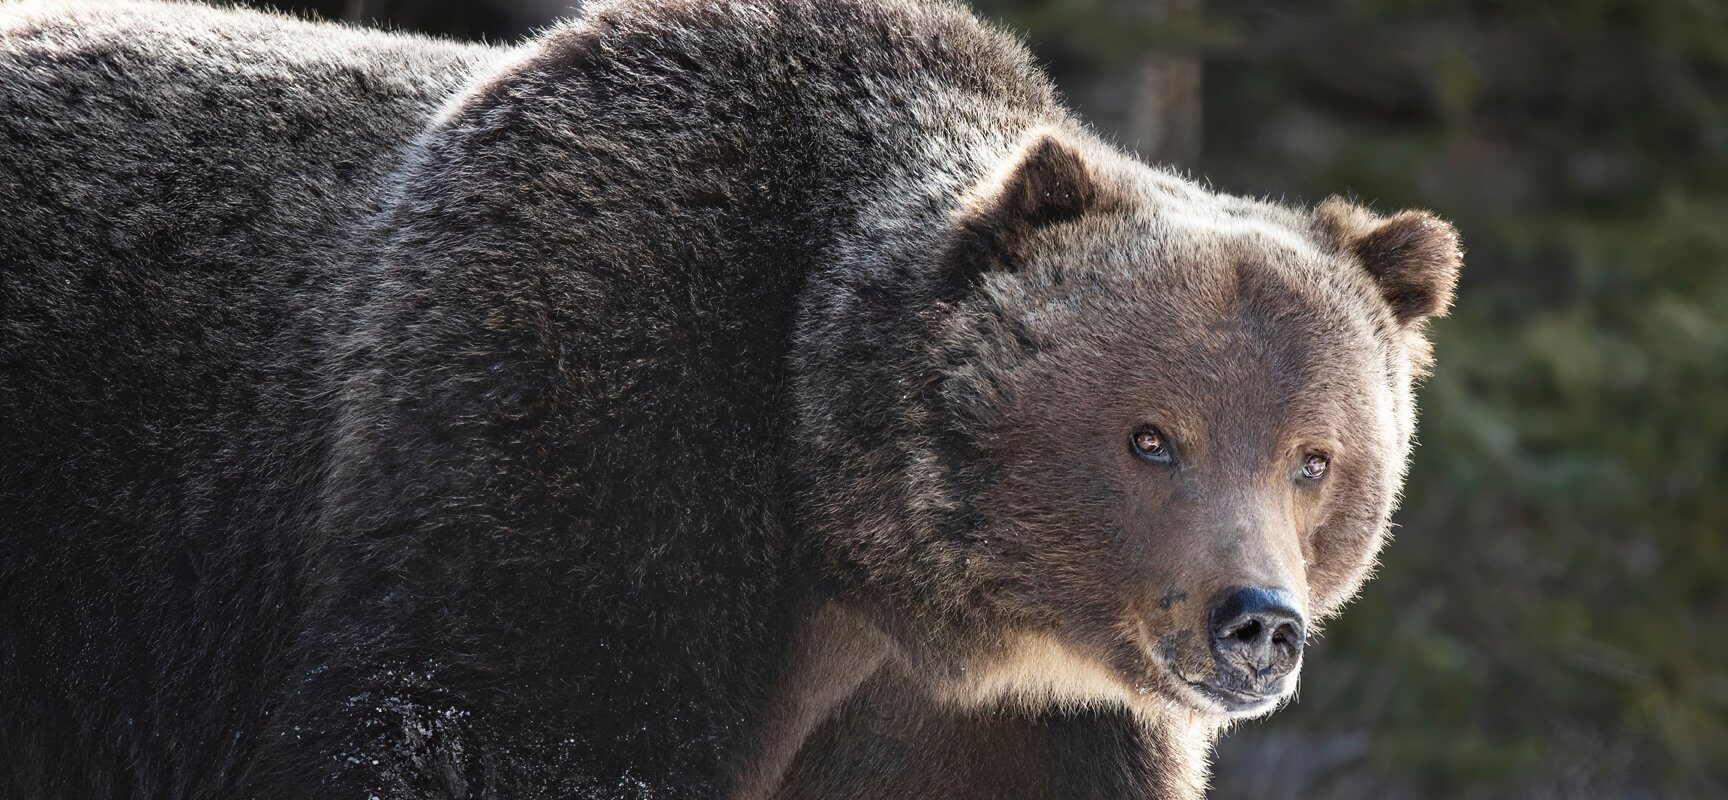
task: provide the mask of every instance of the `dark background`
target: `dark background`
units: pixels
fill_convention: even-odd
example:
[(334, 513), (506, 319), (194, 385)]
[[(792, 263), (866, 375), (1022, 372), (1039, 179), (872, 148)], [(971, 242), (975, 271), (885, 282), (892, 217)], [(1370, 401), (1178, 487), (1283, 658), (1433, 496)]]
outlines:
[[(975, 8), (1027, 35), (1072, 102), (1107, 136), (1231, 192), (1310, 202), (1342, 192), (1385, 211), (1425, 206), (1456, 222), (1469, 250), (1457, 312), (1434, 326), (1439, 368), (1423, 389), (1420, 440), (1395, 541), (1377, 578), (1312, 651), (1298, 702), (1266, 721), (1245, 724), (1219, 745), (1215, 797), (1728, 797), (1728, 236), (1728, 2), (1697, 0), (974, 0)], [(322, 17), (508, 43), (569, 9), (574, 2), (483, 0), (330, 0), (266, 3)]]

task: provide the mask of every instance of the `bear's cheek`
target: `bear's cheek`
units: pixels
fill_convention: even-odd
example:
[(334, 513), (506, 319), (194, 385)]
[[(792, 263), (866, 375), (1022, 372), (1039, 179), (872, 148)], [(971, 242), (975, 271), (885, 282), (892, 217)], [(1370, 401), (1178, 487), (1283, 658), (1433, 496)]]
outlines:
[(1383, 526), (1378, 520), (1361, 520), (1355, 524), (1331, 526), (1318, 532), (1309, 568), (1310, 594), (1317, 619), (1335, 615), (1360, 589), (1371, 572), (1384, 539)]
[(1038, 536), (1017, 549), (1001, 563), (1001, 572), (1012, 577), (1003, 586), (1025, 620), (1052, 628), (1096, 633), (1106, 629), (1113, 630), (1129, 617), (1133, 599), (1129, 590), (1139, 576), (1136, 570), (1127, 569), (1128, 562), (1112, 555), (1110, 542), (1104, 538), (1070, 534)]
[(1367, 475), (1363, 481), (1337, 487), (1337, 494), (1329, 499), (1327, 513), (1315, 528), (1306, 546), (1307, 574), (1314, 617), (1322, 619), (1333, 615), (1359, 590), (1370, 573), (1378, 555), (1387, 538), (1385, 534), (1393, 500), (1390, 486)]
[(1182, 652), (1204, 648), (1198, 633), (1204, 626), (1203, 603), (1189, 600), (1194, 594), (1187, 588), (1192, 581), (1180, 564), (1158, 557), (1152, 536), (1093, 536), (1073, 539), (1040, 552), (1037, 565), (1026, 571), (1018, 603), (1036, 625), (1052, 630), (1073, 647), (1106, 662), (1136, 682), (1149, 671), (1156, 650), (1160, 645), (1175, 646)]

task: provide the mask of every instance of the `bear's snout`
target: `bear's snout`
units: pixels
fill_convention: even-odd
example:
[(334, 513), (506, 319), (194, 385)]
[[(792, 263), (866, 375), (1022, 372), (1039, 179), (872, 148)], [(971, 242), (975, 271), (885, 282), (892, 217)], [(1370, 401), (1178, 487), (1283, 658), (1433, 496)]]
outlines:
[(1228, 590), (1221, 594), (1208, 613), (1211, 649), (1218, 666), (1219, 688), (1249, 695), (1265, 695), (1277, 693), (1281, 680), (1293, 671), (1300, 662), (1306, 635), (1304, 618), (1296, 609), (1292, 596), (1286, 590), (1242, 587)]

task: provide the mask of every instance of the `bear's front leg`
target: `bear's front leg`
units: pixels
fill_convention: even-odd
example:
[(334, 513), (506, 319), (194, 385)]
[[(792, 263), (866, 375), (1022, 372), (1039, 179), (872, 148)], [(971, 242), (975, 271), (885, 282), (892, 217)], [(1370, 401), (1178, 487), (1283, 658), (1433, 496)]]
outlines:
[(1037, 713), (1006, 707), (962, 711), (943, 709), (891, 670), (883, 670), (805, 745), (777, 796), (781, 800), (864, 800), (887, 797), (940, 797), (955, 800), (1127, 800), (1191, 800), (1203, 796), (1206, 751), (1212, 738), (1209, 730), (1189, 729), (1185, 720), (1146, 719), (1123, 708), (1049, 709)]

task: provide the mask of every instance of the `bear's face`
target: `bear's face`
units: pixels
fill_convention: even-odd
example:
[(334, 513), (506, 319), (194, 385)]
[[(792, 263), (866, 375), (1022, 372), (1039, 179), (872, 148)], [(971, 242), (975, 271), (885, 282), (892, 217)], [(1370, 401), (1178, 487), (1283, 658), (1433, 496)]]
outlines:
[(1412, 436), (1411, 380), (1426, 364), (1422, 321), (1446, 308), (1460, 263), (1452, 228), (1423, 212), (1380, 218), (1336, 200), (1308, 212), (1216, 195), (1121, 157), (1071, 131), (1038, 133), (971, 193), (930, 249), (905, 251), (812, 290), (797, 360), (806, 530), (838, 595), (889, 635), (935, 696), (960, 705), (1123, 702), (1149, 712), (1172, 705), (1202, 718), (1264, 714), (1294, 689), (1306, 639), (1359, 588), (1385, 535)]
[(1302, 646), (1314, 623), (1352, 593), (1378, 550), (1408, 443), (1408, 356), (1377, 330), (1385, 314), (1321, 276), (1353, 268), (1261, 220), (1195, 219), (1118, 219), (1116, 241), (1166, 242), (1143, 250), (1060, 248), (1058, 260), (989, 287), (993, 316), (1019, 329), (986, 357), (1002, 366), (989, 375), (999, 405), (982, 419), (980, 451), (996, 469), (977, 506), (990, 546), (976, 556), (975, 578), (993, 586), (1008, 615), (1108, 670), (1135, 692), (1154, 691), (1204, 711), (1248, 714), (1269, 709), (1294, 686)]
[[(1116, 695), (1133, 704), (1174, 704), (1204, 715), (1245, 716), (1269, 712), (1294, 690), (1306, 639), (1358, 589), (1384, 538), (1412, 437), (1411, 380), (1426, 358), (1419, 323), (1445, 306), (1456, 274), (1459, 249), (1450, 227), (1422, 213), (1382, 220), (1336, 201), (1311, 214), (1206, 193), (1130, 164), (1104, 164), (1049, 142), (1035, 146), (976, 212), (985, 218), (1017, 217), (1034, 225), (964, 222), (959, 257), (989, 262), (943, 339), (953, 349), (944, 394), (969, 422), (970, 460), (989, 465), (971, 502), (976, 524), (963, 578), (990, 612), (992, 635), (971, 657), (949, 694), (972, 703), (995, 697), (1082, 703)], [(1050, 214), (1051, 198), (1076, 204)], [(1030, 192), (1016, 180), (1043, 182)]]

